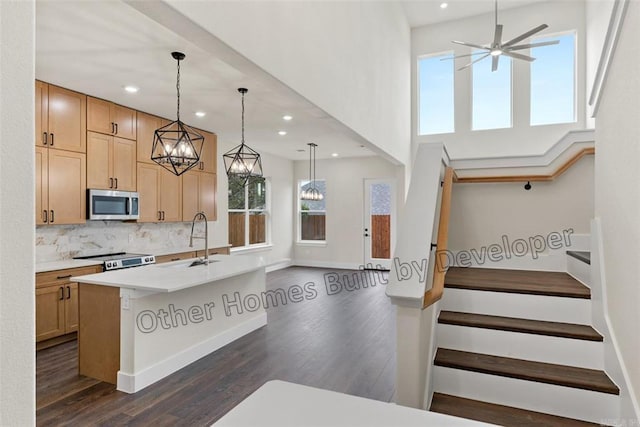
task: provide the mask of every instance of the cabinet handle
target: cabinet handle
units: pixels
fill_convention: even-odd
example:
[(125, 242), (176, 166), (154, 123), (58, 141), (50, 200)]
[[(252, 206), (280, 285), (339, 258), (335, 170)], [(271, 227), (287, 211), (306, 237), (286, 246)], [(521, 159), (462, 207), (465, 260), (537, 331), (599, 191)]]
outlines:
[(46, 223), (48, 222), (48, 212), (47, 210), (43, 210), (43, 222)]
[(111, 124), (111, 133), (114, 134), (115, 134), (115, 129), (114, 122), (109, 123)]
[(119, 188), (118, 187), (118, 179), (116, 178), (114, 178), (115, 182), (115, 189)]
[(118, 125), (119, 124), (115, 123), (115, 133), (117, 136), (118, 132)]
[(172, 258), (171, 261), (178, 261), (182, 258)]
[(52, 146), (54, 146), (54, 134), (52, 133), (50, 133), (51, 140), (49, 145)]
[(165, 218), (165, 211), (162, 211), (162, 219), (164, 222)]
[(50, 210), (50, 223), (53, 223), (54, 221), (54, 210)]
[(162, 216), (161, 215), (161, 211), (158, 211), (158, 220), (161, 220)]
[(109, 178), (110, 182), (109, 188), (113, 188), (113, 178)]
[(67, 299), (71, 299), (71, 291), (70, 286), (67, 286)]
[(61, 287), (59, 288), (60, 292), (60, 296), (59, 300), (64, 300), (64, 287)]
[(48, 143), (48, 134), (47, 132), (43, 132), (43, 141), (42, 139), (43, 145), (47, 145)]
[(72, 276), (70, 273), (69, 275), (59, 276), (57, 276), (57, 278), (58, 280), (65, 279), (72, 277)]

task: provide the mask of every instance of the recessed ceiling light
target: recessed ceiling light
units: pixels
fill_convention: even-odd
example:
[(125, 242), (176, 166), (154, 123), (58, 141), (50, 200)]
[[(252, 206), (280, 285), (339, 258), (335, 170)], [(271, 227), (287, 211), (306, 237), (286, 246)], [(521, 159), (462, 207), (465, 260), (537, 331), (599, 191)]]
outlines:
[(202, 111), (199, 111), (195, 112), (195, 114), (197, 117), (204, 117), (206, 114), (207, 113)]
[(282, 136), (286, 135), (288, 133), (285, 131), (279, 131), (278, 134)]
[(139, 90), (139, 88), (135, 86), (129, 85), (124, 87), (124, 90), (129, 93), (137, 93)]
[(448, 7), (448, 3), (444, 2), (440, 4), (440, 8), (442, 9), (446, 9)]
[(293, 117), (290, 115), (285, 115), (281, 118), (283, 118), (283, 120), (288, 121), (292, 120)]
[(331, 153), (332, 157), (337, 157), (340, 155), (337, 153), (332, 153), (332, 155)]
[(300, 152), (304, 152), (307, 150), (302, 149), (298, 149), (295, 151)]

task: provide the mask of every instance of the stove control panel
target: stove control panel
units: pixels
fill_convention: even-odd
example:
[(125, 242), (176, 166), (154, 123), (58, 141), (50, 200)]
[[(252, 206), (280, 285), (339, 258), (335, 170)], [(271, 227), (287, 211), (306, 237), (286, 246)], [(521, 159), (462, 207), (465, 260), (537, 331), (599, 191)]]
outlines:
[(107, 271), (120, 269), (132, 267), (141, 266), (155, 263), (155, 258), (153, 255), (143, 256), (119, 259), (115, 260), (105, 261), (104, 266), (104, 270)]

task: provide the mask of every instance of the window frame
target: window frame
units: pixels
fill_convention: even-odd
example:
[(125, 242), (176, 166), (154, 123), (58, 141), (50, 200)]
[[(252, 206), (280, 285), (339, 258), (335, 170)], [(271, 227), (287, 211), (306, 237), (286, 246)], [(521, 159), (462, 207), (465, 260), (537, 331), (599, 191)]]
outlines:
[[(574, 124), (578, 122), (578, 49), (578, 29), (571, 29), (547, 34), (539, 35), (531, 38), (530, 44), (536, 43), (536, 40), (543, 39), (551, 39), (561, 37), (567, 35), (573, 35), (573, 117), (572, 121), (538, 124), (532, 124), (532, 108), (533, 91), (532, 85), (533, 81), (532, 76), (532, 69), (533, 63), (529, 64), (529, 114), (528, 123), (529, 127), (554, 126), (559, 125)], [(526, 51), (531, 54), (531, 48)]]
[[(303, 179), (299, 179), (296, 188), (296, 210), (297, 232), (296, 243), (300, 245), (315, 246), (326, 246), (327, 242), (326, 223), (327, 214), (326, 201), (326, 193), (325, 196), (325, 210), (305, 210), (304, 212), (314, 213), (315, 212), (325, 214), (325, 236), (324, 240), (302, 240), (302, 222), (301, 218), (302, 210), (302, 201), (300, 196), (303, 184), (314, 180)], [(315, 182), (322, 181), (325, 183), (325, 194), (326, 192), (326, 179), (320, 179), (316, 178)]]
[[(244, 201), (245, 209), (236, 209), (228, 208), (227, 216), (231, 213), (243, 213), (245, 225), (244, 228), (244, 245), (240, 246), (231, 247), (231, 252), (264, 247), (272, 246), (271, 239), (271, 185), (269, 177), (263, 177), (265, 186), (265, 205), (264, 209), (249, 209), (249, 185), (244, 185)], [(250, 214), (256, 212), (263, 213), (265, 216), (265, 242), (250, 244)], [(229, 229), (227, 233), (229, 240)]]
[(420, 64), (421, 60), (437, 57), (452, 57), (457, 53), (453, 50), (447, 50), (434, 53), (425, 54), (417, 56), (416, 63), (416, 109), (417, 113), (416, 122), (416, 135), (421, 136), (448, 135), (456, 133), (456, 78), (455, 59), (450, 60), (452, 72), (453, 85), (452, 86), (452, 101), (453, 127), (451, 131), (447, 132), (422, 132), (421, 125), (421, 81)]
[[(481, 64), (486, 66), (490, 66), (485, 62), (490, 62), (491, 56), (486, 58), (487, 61), (484, 60), (470, 66), (469, 79), (469, 89), (470, 87), (469, 95), (471, 100), (469, 106), (470, 110), (469, 113), (470, 123), (469, 123), (471, 132), (496, 131), (507, 129), (514, 129), (515, 122), (514, 109), (514, 59), (507, 57), (510, 63), (509, 84), (509, 126), (477, 129), (475, 128), (474, 115), (474, 101), (475, 103), (474, 91), (475, 87), (474, 82), (474, 66)], [(482, 52), (478, 49), (471, 49), (470, 53)]]

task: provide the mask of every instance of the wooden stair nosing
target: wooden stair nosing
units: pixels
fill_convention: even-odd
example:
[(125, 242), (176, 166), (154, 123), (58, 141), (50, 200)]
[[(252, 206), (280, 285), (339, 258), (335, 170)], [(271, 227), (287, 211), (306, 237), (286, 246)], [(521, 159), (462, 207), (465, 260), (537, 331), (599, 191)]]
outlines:
[(550, 384), (610, 394), (619, 395), (619, 389), (607, 375), (604, 371), (519, 359), (442, 348), (438, 348), (433, 365), (511, 378)]
[(445, 288), (451, 288), (484, 291), (511, 293), (571, 298), (590, 299), (591, 295), (589, 288), (578, 281), (567, 273), (561, 272), (534, 271), (522, 270), (491, 269), (468, 267), (452, 267), (447, 272), (445, 279)]
[(506, 331), (573, 339), (602, 342), (603, 338), (592, 326), (575, 324), (535, 320), (459, 312), (447, 311), (441, 311), (437, 323), (453, 325)]
[(509, 427), (535, 427), (539, 426), (554, 427), (580, 427), (597, 426), (602, 425), (589, 422), (538, 412), (465, 398), (439, 393), (434, 393), (430, 409), (430, 411)]

